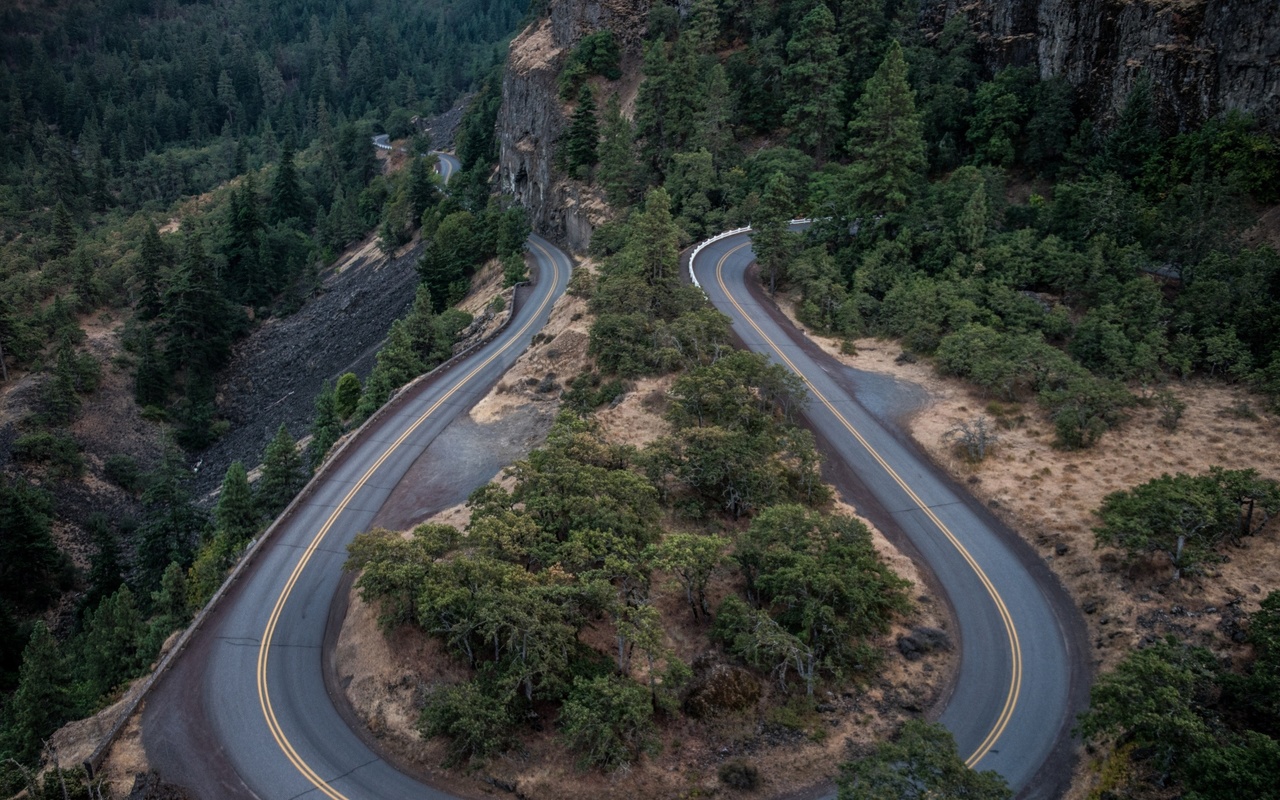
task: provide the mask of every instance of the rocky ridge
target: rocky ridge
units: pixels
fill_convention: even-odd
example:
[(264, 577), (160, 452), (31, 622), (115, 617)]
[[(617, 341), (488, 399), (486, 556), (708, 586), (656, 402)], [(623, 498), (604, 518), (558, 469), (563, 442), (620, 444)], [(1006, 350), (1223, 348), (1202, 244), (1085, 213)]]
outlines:
[(605, 29), (613, 30), (623, 51), (623, 73), (638, 72), (640, 48), (651, 0), (551, 0), (548, 15), (533, 23), (513, 40), (503, 83), (503, 99), (497, 122), (500, 147), (499, 180), (502, 191), (511, 195), (529, 211), (533, 229), (582, 252), (587, 246), (594, 226), (606, 217), (606, 207), (597, 190), (580, 182), (569, 180), (554, 167), (555, 146), (569, 119), (559, 98), (557, 78), (574, 45), (584, 36)]
[(1230, 110), (1249, 111), (1274, 131), (1280, 126), (1280, 0), (975, 0), (927, 0), (922, 9), (921, 26), (935, 32), (953, 15), (965, 14), (978, 37), (989, 66), (1034, 66), (1042, 79), (1062, 75), (1075, 87), (1088, 113), (1104, 121), (1118, 113), (1141, 71), (1150, 75), (1163, 122), (1170, 130), (1183, 129)]

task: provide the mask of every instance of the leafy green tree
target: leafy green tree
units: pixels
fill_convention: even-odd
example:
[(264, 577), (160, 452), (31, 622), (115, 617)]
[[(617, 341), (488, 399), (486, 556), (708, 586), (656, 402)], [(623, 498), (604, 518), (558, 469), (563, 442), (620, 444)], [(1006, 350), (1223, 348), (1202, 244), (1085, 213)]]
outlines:
[(721, 193), (714, 168), (712, 155), (705, 148), (692, 152), (677, 153), (673, 156), (671, 166), (664, 188), (673, 200), (673, 213), (677, 215), (676, 224), (687, 234), (697, 239), (720, 229), (724, 213), (714, 206), (718, 204), (712, 198)]
[(825, 4), (818, 3), (800, 21), (786, 48), (789, 62), (782, 72), (787, 110), (783, 120), (792, 130), (792, 140), (797, 146), (812, 152), (820, 164), (836, 150), (844, 128), (844, 60), (839, 57), (835, 18)]
[(867, 654), (858, 652), (854, 643), (871, 635), (887, 631), (894, 616), (907, 610), (906, 584), (877, 556), (867, 527), (853, 517), (823, 515), (796, 505), (779, 505), (762, 511), (739, 542), (734, 555), (746, 579), (748, 597), (765, 609), (788, 631), (810, 648), (817, 660), (830, 668), (853, 667)]
[(1280, 737), (1280, 591), (1273, 591), (1261, 602), (1259, 610), (1250, 616), (1248, 638), (1254, 649), (1254, 659), (1245, 675), (1227, 684), (1234, 695), (1235, 706), (1244, 710), (1253, 728), (1274, 738)]
[(476, 762), (515, 746), (518, 721), (509, 704), (510, 689), (504, 688), (492, 665), (485, 664), (475, 680), (460, 684), (438, 688), (428, 694), (418, 724), (424, 736), (446, 736), (449, 740), (447, 765), (456, 765), (469, 761)]
[(979, 163), (989, 163), (1010, 168), (1014, 163), (1027, 110), (1023, 95), (1029, 93), (1029, 83), (1033, 79), (1030, 71), (1024, 68), (1005, 68), (990, 81), (979, 86), (974, 97), (974, 113), (966, 136), (975, 149), (975, 156)]
[(1103, 524), (1094, 530), (1099, 543), (1119, 546), (1131, 553), (1162, 552), (1171, 557), (1176, 580), (1183, 571), (1212, 556), (1217, 543), (1251, 534), (1280, 510), (1280, 485), (1262, 478), (1253, 470), (1228, 470), (1213, 466), (1207, 474), (1194, 476), (1181, 473), (1171, 476), (1166, 474), (1131, 489), (1111, 493), (1105, 497), (1098, 511)]
[(671, 574), (685, 591), (687, 601), (694, 619), (698, 619), (700, 613), (704, 616), (711, 616), (705, 591), (715, 570), (722, 562), (723, 541), (715, 537), (689, 533), (674, 532), (665, 536), (657, 548), (654, 563), (655, 567)]
[(901, 46), (894, 41), (874, 75), (867, 81), (864, 93), (856, 104), (854, 117), (849, 124), (850, 139), (849, 148), (854, 160), (851, 171), (852, 194), (850, 200), (854, 215), (872, 216), (876, 214), (903, 210), (915, 194), (926, 167), (925, 152), (920, 116), (916, 111), (913, 92), (907, 80), (907, 67)]
[(961, 758), (951, 734), (939, 724), (909, 719), (893, 741), (881, 743), (869, 757), (841, 765), (841, 776), (837, 779), (839, 800), (923, 800), (936, 797), (961, 797), (973, 800), (1008, 800), (1014, 796), (1002, 776), (993, 771), (977, 772), (969, 769)]
[(262, 473), (256, 491), (258, 509), (261, 516), (271, 519), (278, 515), (289, 503), (305, 484), (307, 479), (296, 445), (286, 426), (282, 423), (272, 440), (268, 444), (263, 454)]
[(1203, 648), (1191, 647), (1170, 637), (1141, 650), (1133, 652), (1113, 671), (1101, 677), (1090, 690), (1090, 708), (1080, 717), (1079, 732), (1087, 740), (1097, 742), (1124, 737), (1152, 750), (1151, 759), (1162, 774), (1168, 775), (1177, 769), (1180, 760), (1198, 749), (1214, 745), (1214, 731), (1206, 718), (1219, 675), (1219, 666), (1211, 653)]
[(362, 394), (362, 388), (359, 378), (353, 373), (344, 373), (338, 380), (334, 392), (335, 409), (340, 419), (347, 419), (354, 413)]
[(653, 706), (649, 694), (644, 688), (622, 676), (604, 676), (591, 679), (578, 678), (562, 709), (559, 723), (562, 732), (572, 748), (579, 751), (583, 766), (601, 767), (610, 770), (623, 767), (635, 761), (640, 753), (654, 746)]

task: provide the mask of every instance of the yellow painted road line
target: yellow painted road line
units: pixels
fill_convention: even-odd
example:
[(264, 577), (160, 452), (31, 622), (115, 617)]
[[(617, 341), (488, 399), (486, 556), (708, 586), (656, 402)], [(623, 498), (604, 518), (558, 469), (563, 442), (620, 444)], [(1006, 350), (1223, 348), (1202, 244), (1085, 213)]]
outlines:
[[(391, 455), (435, 412), (474, 377), (509, 348), (526, 333), (552, 300), (553, 293), (549, 291), (537, 310), (509, 341), (477, 366), (424, 412), (395, 442), (391, 444), (353, 486), (327, 519), (310, 543), (292, 572), (273, 608), (262, 637), (257, 659), (257, 683), (260, 705), (271, 734), (287, 758), (312, 785), (332, 800), (348, 800), (345, 796), (332, 787), (311, 768), (294, 749), (278, 722), (271, 701), (267, 675), (269, 651), (282, 611), (301, 574), (325, 537), (357, 493)], [(551, 286), (558, 284), (560, 268), (557, 261), (548, 250), (535, 242), (531, 242), (552, 264)]]
[(744, 319), (794, 373), (803, 380), (809, 391), (822, 402), (835, 417), (924, 513), (953, 545), (976, 574), (994, 603), (1000, 615), (1007, 634), (1011, 650), (1012, 671), (1010, 684), (1001, 713), (985, 738), (966, 760), (966, 765), (972, 767), (988, 753), (1008, 725), (1019, 697), (1022, 679), (1022, 657), (1019, 637), (1008, 608), (997, 590), (984, 571), (967, 549), (948, 528), (862, 435), (808, 379), (746, 312), (730, 292), (723, 278), (723, 266), (731, 256), (750, 245), (749, 241), (728, 250), (716, 264), (716, 278), (721, 290)]

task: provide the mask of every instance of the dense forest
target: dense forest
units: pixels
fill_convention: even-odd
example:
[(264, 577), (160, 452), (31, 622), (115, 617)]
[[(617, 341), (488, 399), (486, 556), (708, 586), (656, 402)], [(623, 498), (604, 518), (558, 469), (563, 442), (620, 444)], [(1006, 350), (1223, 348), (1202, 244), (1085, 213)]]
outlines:
[[(5, 6), (0, 38), (0, 348), (6, 381), (36, 375), (25, 416), (6, 428), (0, 482), (0, 760), (4, 791), (21, 786), (45, 739), (61, 722), (93, 712), (154, 659), (161, 643), (212, 593), (239, 552), (291, 498), (337, 436), (377, 408), (393, 388), (444, 357), (469, 316), (445, 309), (477, 262), (524, 239), (523, 216), (489, 204), (483, 178), (458, 181), (473, 190), (445, 202), (428, 158), (414, 158), (408, 169), (384, 176), (370, 142), (374, 133), (409, 139), (416, 155), (431, 150), (414, 119), (446, 111), (469, 91), (491, 97), (509, 37), (527, 11), (524, 0), (400, 4), (379, 0), (294, 3), (118, 0)], [(317, 275), (347, 244), (378, 228), (388, 249), (406, 241), (426, 219), (431, 228), (479, 227), (465, 259), (441, 267), (436, 299), (424, 294), (394, 334), (365, 391), (352, 375), (317, 398), (317, 435), (303, 455), (283, 428), (263, 454), (263, 476), (251, 487), (239, 463), (228, 471), (216, 508), (206, 512), (189, 496), (189, 457), (227, 430), (215, 407), (214, 384), (235, 340), (272, 315), (290, 314), (315, 291)], [(150, 462), (121, 453), (88, 460), (70, 430), (101, 379), (102, 365), (85, 348), (84, 322), (95, 317), (125, 319), (123, 345), (110, 366), (134, 371), (136, 399), (145, 416), (169, 429), (172, 451)], [(88, 514), (59, 499), (86, 473), (124, 490), (127, 514)], [(466, 117), (457, 143), (466, 163), (481, 175), (493, 153), (492, 109), (482, 107)], [(85, 532), (91, 567), (80, 571), (54, 543), (53, 528), (67, 525)]]

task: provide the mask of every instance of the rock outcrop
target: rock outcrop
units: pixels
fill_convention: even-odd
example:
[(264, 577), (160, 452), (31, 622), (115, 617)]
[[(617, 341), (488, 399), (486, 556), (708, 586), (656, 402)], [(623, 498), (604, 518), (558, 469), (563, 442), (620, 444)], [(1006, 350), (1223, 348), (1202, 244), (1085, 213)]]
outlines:
[(574, 250), (586, 249), (594, 226), (606, 217), (606, 207), (597, 190), (567, 178), (553, 167), (556, 143), (567, 125), (567, 111), (558, 97), (557, 77), (572, 48), (582, 37), (605, 29), (613, 30), (624, 53), (624, 68), (636, 64), (651, 0), (551, 0), (548, 15), (538, 20), (513, 40), (503, 84), (503, 100), (497, 122), (500, 147), (499, 176), (501, 187), (529, 210), (532, 225), (537, 232), (564, 241)]
[(925, 0), (921, 22), (927, 29), (938, 30), (951, 15), (965, 13), (977, 35), (990, 66), (1035, 66), (1042, 78), (1064, 75), (1077, 90), (1090, 115), (1105, 120), (1120, 110), (1140, 71), (1149, 72), (1163, 123), (1172, 130), (1186, 127), (1232, 109), (1251, 112), (1273, 131), (1280, 127), (1280, 0), (976, 0)]

